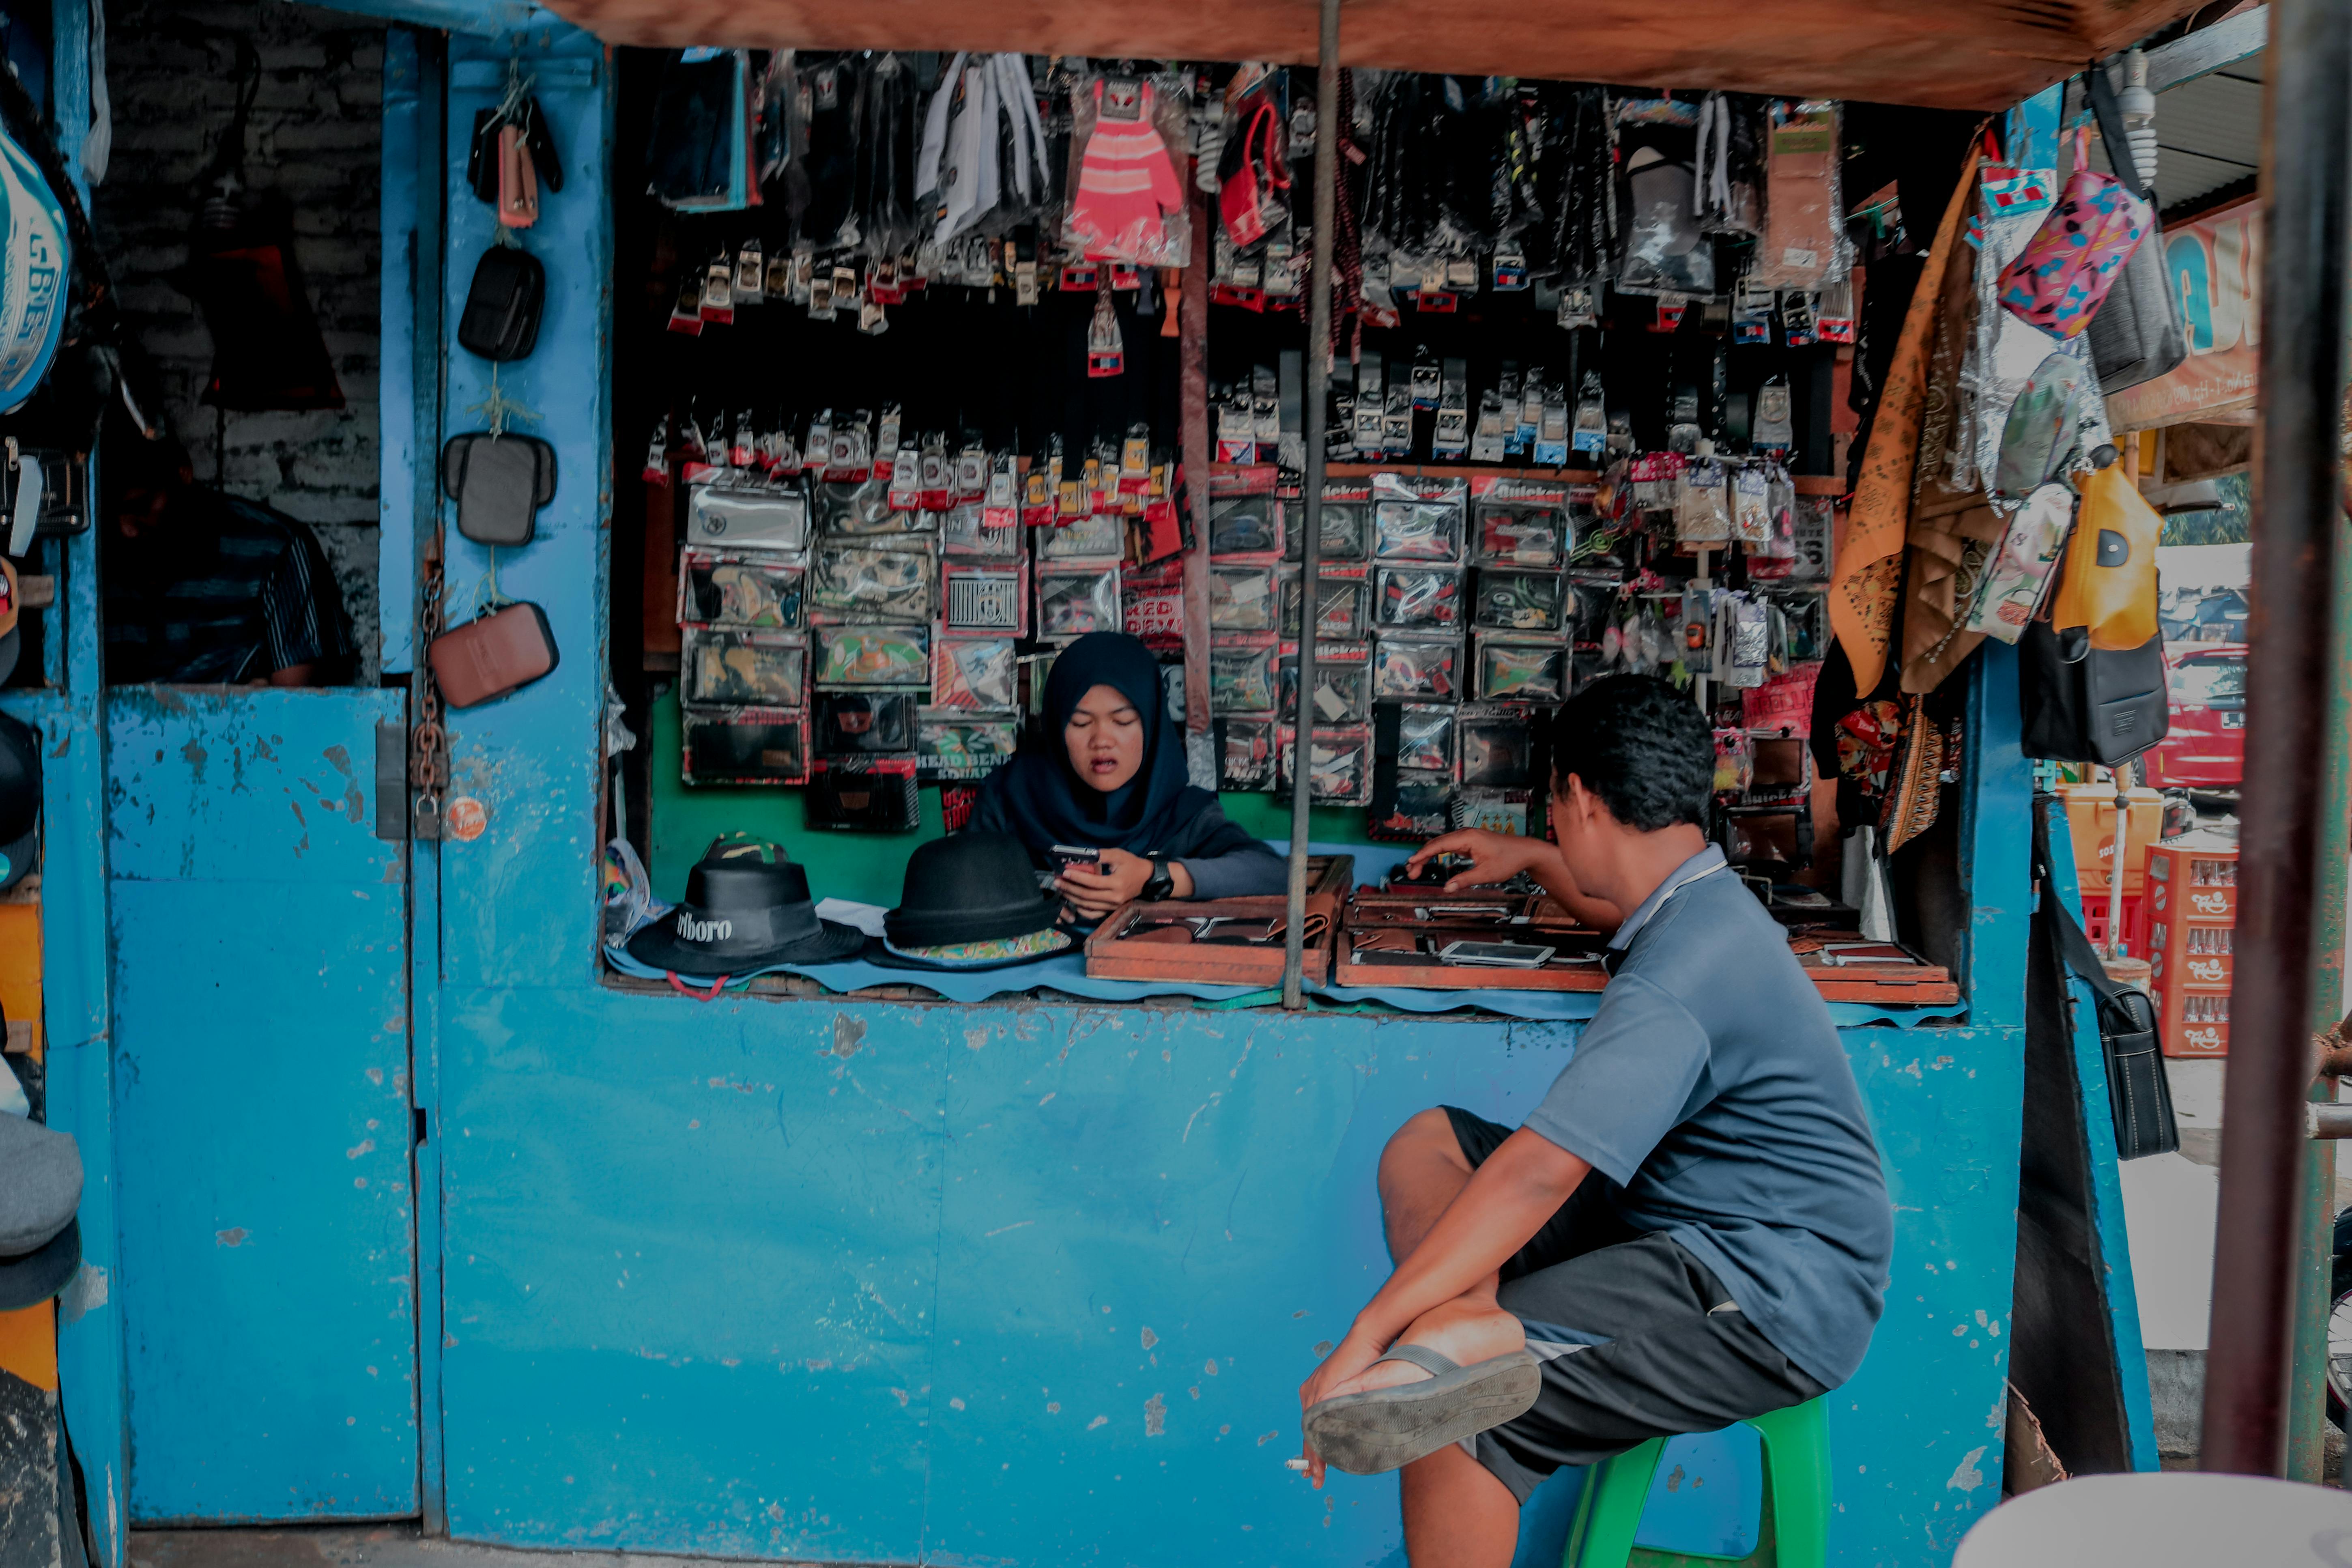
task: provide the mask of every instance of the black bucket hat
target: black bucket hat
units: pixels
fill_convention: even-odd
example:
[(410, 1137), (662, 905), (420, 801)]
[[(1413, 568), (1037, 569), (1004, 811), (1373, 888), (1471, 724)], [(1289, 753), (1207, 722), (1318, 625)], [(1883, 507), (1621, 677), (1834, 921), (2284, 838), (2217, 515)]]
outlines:
[(889, 944), (899, 949), (920, 949), (1026, 936), (1054, 926), (1060, 910), (1059, 895), (1042, 888), (1021, 839), (1008, 833), (966, 831), (919, 846), (906, 868), (901, 905), (885, 915), (885, 928)]
[(76, 1215), (83, 1184), (83, 1169), (74, 1138), (26, 1119), (0, 1111), (0, 1311), (27, 1307), (54, 1296), (70, 1280), (81, 1259)]
[(816, 917), (803, 868), (790, 860), (782, 846), (737, 835), (715, 840), (689, 874), (685, 901), (631, 937), (626, 952), (639, 963), (678, 974), (703, 977), (748, 974), (778, 964), (834, 963), (857, 953), (866, 941), (860, 931)]
[(39, 733), (13, 717), (0, 713), (0, 891), (12, 887), (32, 869), (38, 854), (38, 821), (42, 795), (42, 768)]

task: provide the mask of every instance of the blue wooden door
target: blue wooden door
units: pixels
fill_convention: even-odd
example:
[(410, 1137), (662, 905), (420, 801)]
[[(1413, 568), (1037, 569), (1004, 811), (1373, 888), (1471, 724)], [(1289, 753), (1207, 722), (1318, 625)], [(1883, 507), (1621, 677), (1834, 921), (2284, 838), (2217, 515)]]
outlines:
[(121, 1293), (127, 1335), (131, 1518), (137, 1521), (382, 1518), (417, 1512), (419, 1484), (404, 845), (375, 837), (375, 726), (401, 720), (399, 692), (141, 688), (109, 693), (110, 850), (115, 1003)]

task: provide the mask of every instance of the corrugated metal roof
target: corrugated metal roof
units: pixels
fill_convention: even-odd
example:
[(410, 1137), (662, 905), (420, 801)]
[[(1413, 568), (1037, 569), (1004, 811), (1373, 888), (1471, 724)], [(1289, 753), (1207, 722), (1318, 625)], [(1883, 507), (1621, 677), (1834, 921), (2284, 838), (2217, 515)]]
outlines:
[(2256, 173), (2260, 158), (2263, 94), (2260, 55), (2223, 69), (2194, 79), (2158, 93), (2156, 121), (2160, 152), (2156, 183), (2160, 205), (2171, 209)]

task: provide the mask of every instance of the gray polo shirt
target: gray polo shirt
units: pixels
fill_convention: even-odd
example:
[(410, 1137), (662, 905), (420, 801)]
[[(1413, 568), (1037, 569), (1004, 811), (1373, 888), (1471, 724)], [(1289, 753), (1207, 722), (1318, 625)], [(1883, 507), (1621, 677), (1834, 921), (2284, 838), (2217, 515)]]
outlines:
[(1590, 1163), (1611, 1185), (1611, 1201), (1633, 1228), (1664, 1233), (1715, 1271), (1742, 1312), (1796, 1365), (1829, 1387), (1843, 1384), (1859, 1365), (1883, 1306), (1892, 1247), (1892, 1213), (1877, 1152), (1851, 1068), (1821, 996), (1790, 950), (1784, 931), (1710, 847), (1681, 866), (1624, 923), (1612, 942), (1617, 968), (1572, 1059), (1524, 1125)]

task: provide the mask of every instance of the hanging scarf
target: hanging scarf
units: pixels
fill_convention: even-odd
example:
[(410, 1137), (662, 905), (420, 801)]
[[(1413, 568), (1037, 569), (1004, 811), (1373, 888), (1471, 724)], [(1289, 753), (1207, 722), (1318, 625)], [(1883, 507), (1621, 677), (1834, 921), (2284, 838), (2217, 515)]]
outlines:
[[(1040, 864), (1054, 845), (1118, 848), (1142, 855), (1160, 847), (1180, 829), (1215, 802), (1214, 795), (1189, 784), (1181, 730), (1168, 713), (1155, 658), (1140, 640), (1125, 633), (1097, 632), (1077, 638), (1056, 658), (1047, 683), (1043, 742), (1024, 742), (1018, 753), (987, 781), (986, 788), (1000, 793), (1012, 828)], [(1133, 704), (1147, 731), (1143, 760), (1134, 778), (1106, 794), (1084, 780), (1070, 763), (1065, 732), (1082, 699), (1097, 686), (1110, 686)]]

